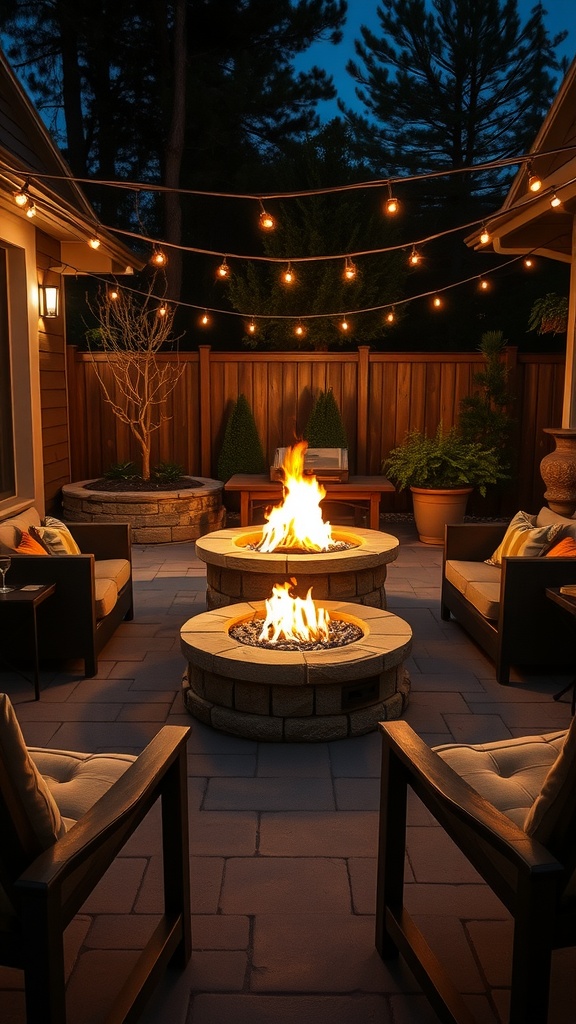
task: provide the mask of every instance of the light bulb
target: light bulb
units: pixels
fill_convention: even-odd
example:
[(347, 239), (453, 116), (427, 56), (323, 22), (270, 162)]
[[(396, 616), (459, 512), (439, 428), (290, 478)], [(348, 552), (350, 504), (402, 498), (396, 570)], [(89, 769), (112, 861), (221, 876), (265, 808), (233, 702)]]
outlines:
[(230, 275), (230, 269), (227, 262), (225, 257), (223, 261), (217, 270), (217, 276), (221, 279), (227, 279)]
[(482, 231), (479, 237), (480, 244), (486, 245), (490, 240), (490, 235), (488, 231), (484, 225)]
[(412, 266), (417, 266), (421, 260), (421, 256), (418, 252), (414, 246), (409, 258), (409, 264)]
[(441, 308), (443, 303), (441, 297), (437, 295), (433, 297), (433, 305), (435, 309)]
[(14, 200), (17, 206), (22, 208), (26, 206), (29, 198), (28, 194), (25, 188), (22, 189), (14, 193)]
[(110, 289), (108, 292), (108, 298), (112, 301), (114, 301), (118, 299), (119, 295), (118, 291), (115, 289)]
[(480, 289), (485, 291), (489, 289), (489, 283), (487, 279), (482, 278), (479, 283), (479, 287)]
[(157, 267), (163, 267), (167, 265), (168, 261), (167, 257), (163, 250), (159, 247), (155, 247), (150, 261), (151, 264)]
[(394, 322), (396, 318), (395, 314), (394, 309), (390, 309), (387, 314), (385, 319), (387, 323), (392, 323)]
[(293, 284), (295, 280), (295, 276), (290, 264), (289, 264), (286, 270), (282, 275), (282, 279), (285, 284), (289, 285)]
[(305, 330), (304, 326), (300, 323), (298, 323), (295, 328), (294, 332), (297, 337), (301, 337), (305, 335)]
[(256, 326), (253, 320), (248, 324), (248, 325), (247, 329), (248, 333), (252, 335), (256, 333)]
[(349, 328), (349, 324), (345, 316), (340, 325), (341, 329), (343, 332), (347, 332)]
[(552, 208), (556, 208), (562, 205), (562, 203), (558, 196), (557, 196), (555, 192), (551, 197), (550, 204)]
[(528, 186), (529, 190), (535, 193), (539, 191), (542, 187), (542, 181), (540, 177), (533, 171), (531, 160), (527, 166), (528, 182)]
[(526, 257), (523, 262), (524, 262), (524, 266), (529, 269), (531, 269), (534, 265), (533, 261), (531, 257)]
[(261, 212), (259, 216), (259, 225), (262, 230), (269, 231), (274, 230), (276, 223), (274, 218), (262, 207)]
[(352, 261), (348, 257), (345, 262), (345, 267), (343, 273), (343, 277), (346, 282), (354, 281), (357, 273), (356, 267)]
[(36, 207), (32, 199), (28, 197), (26, 204), (26, 216), (29, 218), (33, 218), (36, 214)]
[(101, 242), (97, 235), (95, 235), (88, 240), (88, 244), (93, 250), (97, 250), (100, 246)]
[(163, 303), (158, 309), (158, 316), (160, 317), (164, 317), (166, 316), (168, 311), (167, 308), (166, 304)]
[(209, 325), (210, 321), (207, 311), (206, 310), (202, 316), (201, 315), (200, 322), (201, 326), (205, 327)]
[(387, 200), (385, 206), (386, 213), (393, 215), (397, 213), (399, 209), (399, 202), (396, 197), (390, 196)]

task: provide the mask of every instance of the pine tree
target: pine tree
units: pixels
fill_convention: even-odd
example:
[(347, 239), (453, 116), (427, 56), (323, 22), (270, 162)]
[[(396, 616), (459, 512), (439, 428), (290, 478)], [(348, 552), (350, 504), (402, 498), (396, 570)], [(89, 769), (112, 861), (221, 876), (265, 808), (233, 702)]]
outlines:
[(325, 391), (320, 391), (315, 400), (303, 435), (311, 448), (348, 448), (346, 432), (339, 409), (334, 396), (332, 388)]
[(219, 480), (226, 481), (236, 473), (261, 474), (267, 469), (262, 445), (251, 408), (244, 394), (240, 394), (232, 407), (225, 429), (221, 450), (219, 455), (217, 471)]

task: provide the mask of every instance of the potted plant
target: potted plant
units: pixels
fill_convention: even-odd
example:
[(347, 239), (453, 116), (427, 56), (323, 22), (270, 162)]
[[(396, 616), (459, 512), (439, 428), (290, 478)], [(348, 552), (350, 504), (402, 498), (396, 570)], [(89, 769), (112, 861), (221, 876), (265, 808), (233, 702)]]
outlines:
[(381, 469), (400, 489), (409, 488), (412, 494), (415, 520), (420, 540), (426, 543), (444, 544), (444, 527), (447, 522), (459, 522), (464, 517), (468, 496), (476, 486), (484, 497), (487, 484), (494, 484), (505, 475), (496, 449), (484, 447), (481, 443), (464, 438), (455, 427), (444, 433), (441, 423), (432, 437), (417, 430), (409, 432), (402, 443), (390, 452)]

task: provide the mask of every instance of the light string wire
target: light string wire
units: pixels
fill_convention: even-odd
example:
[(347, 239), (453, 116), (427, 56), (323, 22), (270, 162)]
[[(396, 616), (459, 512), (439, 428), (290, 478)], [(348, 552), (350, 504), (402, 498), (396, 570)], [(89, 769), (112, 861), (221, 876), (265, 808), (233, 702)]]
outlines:
[[(247, 320), (274, 321), (279, 320), (298, 321), (302, 320), (335, 319), (345, 316), (351, 316), (396, 309), (401, 306), (415, 301), (444, 293), (474, 281), (479, 281), (526, 258), (532, 254), (529, 253), (515, 256), (499, 264), (483, 274), (476, 273), (458, 281), (415, 295), (393, 300), (381, 305), (352, 309), (346, 307), (345, 311), (337, 311), (330, 313), (300, 314), (254, 314), (224, 309), (173, 299), (166, 299), (158, 295), (125, 284), (117, 285), (117, 290), (127, 292), (133, 295), (155, 299), (167, 305), (215, 315), (231, 316)], [(95, 273), (82, 271), (70, 264), (59, 263), (58, 267), (63, 267), (72, 273), (90, 277), (106, 287), (110, 286), (109, 278)]]

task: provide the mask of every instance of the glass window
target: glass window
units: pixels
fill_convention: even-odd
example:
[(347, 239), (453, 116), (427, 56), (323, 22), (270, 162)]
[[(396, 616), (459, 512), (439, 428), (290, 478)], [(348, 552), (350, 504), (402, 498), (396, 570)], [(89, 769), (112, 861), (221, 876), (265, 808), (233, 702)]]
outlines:
[(7, 254), (5, 248), (0, 247), (0, 501), (15, 494), (15, 471), (11, 373), (10, 343), (9, 334), (7, 277)]

